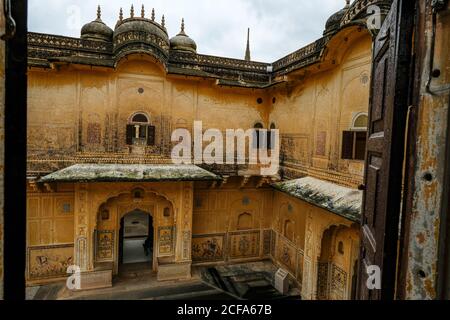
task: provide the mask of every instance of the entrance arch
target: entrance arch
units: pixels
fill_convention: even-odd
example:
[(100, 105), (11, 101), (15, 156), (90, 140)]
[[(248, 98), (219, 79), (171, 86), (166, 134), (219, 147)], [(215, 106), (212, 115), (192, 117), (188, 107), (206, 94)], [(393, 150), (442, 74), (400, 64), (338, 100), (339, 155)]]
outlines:
[[(158, 258), (165, 256), (174, 256), (174, 232), (175, 228), (174, 209), (172, 202), (165, 197), (142, 188), (132, 188), (129, 192), (124, 192), (119, 195), (110, 198), (100, 205), (97, 216), (94, 241), (95, 263), (95, 268), (112, 269), (114, 275), (118, 275), (122, 266), (136, 262), (145, 264), (144, 256), (152, 262), (147, 265), (154, 272), (158, 271)], [(151, 244), (146, 257), (143, 244), (149, 235), (152, 237), (147, 241)], [(147, 226), (147, 234), (142, 230)], [(136, 245), (141, 241), (140, 248)], [(132, 251), (127, 253), (127, 248)], [(131, 230), (135, 229), (136, 233)]]
[(346, 300), (351, 298), (352, 292), (352, 277), (354, 273), (353, 269), (358, 255), (359, 237), (357, 225), (348, 226), (342, 225), (332, 225), (323, 232), (320, 255), (318, 260), (317, 275), (317, 300)]
[(120, 221), (118, 252), (119, 272), (126, 270), (145, 269), (152, 270), (155, 250), (154, 246), (155, 242), (155, 236), (153, 218), (151, 213), (139, 210), (133, 210), (122, 217)]

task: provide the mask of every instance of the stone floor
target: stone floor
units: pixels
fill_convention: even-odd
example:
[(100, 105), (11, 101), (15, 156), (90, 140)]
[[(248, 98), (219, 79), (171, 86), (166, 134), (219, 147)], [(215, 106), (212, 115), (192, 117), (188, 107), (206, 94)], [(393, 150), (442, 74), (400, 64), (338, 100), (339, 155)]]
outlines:
[(126, 264), (145, 262), (151, 261), (153, 256), (153, 252), (151, 251), (146, 255), (143, 245), (146, 239), (147, 238), (140, 238), (136, 239), (124, 239), (123, 244), (123, 263)]
[(66, 288), (65, 283), (59, 283), (38, 287), (30, 287), (27, 291), (27, 298), (37, 300), (219, 300), (250, 299), (277, 299), (290, 297), (296, 297), (295, 287), (289, 296), (281, 296), (273, 287), (273, 275), (277, 268), (269, 262), (258, 262), (216, 267), (219, 277), (232, 286), (231, 291), (229, 286), (218, 286), (209, 275), (208, 268), (202, 267), (193, 267), (192, 278), (187, 281), (171, 281), (157, 282), (155, 273), (148, 272), (149, 268), (141, 265), (127, 265), (121, 272), (120, 276), (114, 278), (113, 287), (109, 288), (77, 292), (71, 291)]
[(201, 275), (203, 280), (213, 286), (221, 289), (238, 299), (253, 300), (296, 299), (300, 299), (300, 291), (292, 280), (289, 283), (289, 291), (284, 295), (277, 291), (274, 286), (274, 279), (277, 268), (271, 261), (261, 261), (252, 263), (233, 264), (202, 269)]

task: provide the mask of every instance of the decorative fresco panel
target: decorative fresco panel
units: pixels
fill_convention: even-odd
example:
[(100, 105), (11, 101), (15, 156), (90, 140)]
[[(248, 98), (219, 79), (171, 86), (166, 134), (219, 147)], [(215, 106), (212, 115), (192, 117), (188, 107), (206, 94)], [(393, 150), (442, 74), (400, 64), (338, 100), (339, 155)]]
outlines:
[(71, 245), (45, 246), (29, 248), (28, 255), (28, 280), (37, 280), (62, 277), (67, 276), (67, 268), (74, 263), (73, 259), (74, 247), (71, 243)]
[(336, 300), (341, 300), (345, 299), (345, 295), (347, 282), (347, 273), (342, 269), (334, 264), (332, 264), (331, 269), (331, 274), (330, 295), (331, 299)]
[(263, 233), (263, 255), (267, 256), (268, 255), (270, 254), (271, 250), (271, 243), (272, 231), (270, 230), (264, 230)]
[(224, 242), (225, 234), (217, 234), (215, 235), (209, 235), (193, 236), (192, 241), (192, 260), (195, 262), (204, 262), (219, 261), (224, 260)]
[(271, 242), (270, 253), (272, 257), (275, 257), (276, 255), (276, 245), (277, 233), (273, 230), (271, 230)]
[(114, 257), (114, 231), (105, 231), (101, 230), (103, 231), (97, 231), (97, 261), (100, 262), (113, 261)]
[(164, 255), (168, 255), (172, 254), (173, 250), (173, 238), (174, 232), (173, 227), (159, 227), (158, 229), (159, 245), (159, 254)]
[(316, 155), (319, 156), (325, 156), (326, 154), (326, 146), (327, 132), (325, 131), (321, 131), (317, 133), (316, 140)]
[(249, 232), (230, 233), (229, 240), (229, 255), (231, 259), (249, 258), (256, 257), (260, 255), (260, 231), (247, 231)]
[(101, 125), (98, 123), (88, 123), (87, 128), (87, 143), (92, 144), (100, 144), (101, 142)]
[(297, 260), (295, 247), (289, 244), (285, 239), (281, 238), (280, 245), (278, 249), (278, 261), (282, 263), (292, 274), (296, 273)]
[(282, 160), (285, 161), (298, 164), (306, 164), (308, 161), (308, 136), (304, 135), (287, 134), (283, 134), (281, 137), (280, 155)]
[(318, 269), (317, 288), (317, 299), (320, 300), (328, 300), (328, 277), (329, 263), (325, 262), (326, 263), (320, 263), (319, 261), (318, 265)]
[(189, 259), (190, 248), (191, 246), (191, 231), (183, 231), (183, 259)]

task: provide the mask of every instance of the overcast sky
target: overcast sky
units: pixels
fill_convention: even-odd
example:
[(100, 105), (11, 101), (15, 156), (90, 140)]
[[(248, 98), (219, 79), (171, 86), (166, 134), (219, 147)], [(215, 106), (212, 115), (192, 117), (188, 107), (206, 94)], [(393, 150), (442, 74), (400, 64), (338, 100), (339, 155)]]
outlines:
[(134, 3), (136, 15), (140, 16), (141, 6), (145, 5), (147, 15), (150, 16), (151, 8), (155, 8), (157, 19), (159, 22), (163, 13), (166, 18), (166, 25), (170, 38), (179, 32), (181, 18), (184, 17), (186, 22), (186, 33), (197, 42), (198, 53), (243, 59), (245, 52), (247, 27), (251, 27), (251, 42), (252, 60), (267, 62), (272, 62), (292, 52), (321, 37), (327, 17), (345, 6), (345, 0), (139, 0), (29, 0), (29, 31), (79, 37), (81, 26), (85, 23), (96, 19), (96, 8), (99, 3), (102, 8), (102, 20), (113, 29), (117, 21), (120, 7), (124, 8), (124, 16), (129, 18), (130, 6)]

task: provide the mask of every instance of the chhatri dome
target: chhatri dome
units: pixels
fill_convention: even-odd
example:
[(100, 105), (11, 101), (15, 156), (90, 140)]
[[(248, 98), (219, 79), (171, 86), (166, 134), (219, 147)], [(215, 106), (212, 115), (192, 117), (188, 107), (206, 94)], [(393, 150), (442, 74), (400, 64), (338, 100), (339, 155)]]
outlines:
[(122, 9), (120, 11), (119, 19), (116, 25), (114, 32), (114, 38), (116, 38), (122, 34), (125, 34), (129, 32), (141, 32), (147, 35), (153, 35), (158, 37), (168, 42), (168, 36), (167, 31), (165, 27), (165, 19), (162, 15), (162, 21), (159, 23), (155, 21), (155, 11), (153, 8), (150, 19), (145, 17), (145, 10), (144, 5), (142, 5), (141, 14), (140, 16), (135, 16), (134, 7), (132, 4), (129, 18), (124, 19)]
[(181, 29), (181, 30), (179, 34), (178, 34), (174, 37), (170, 39), (170, 46), (171, 50), (189, 51), (195, 53), (196, 53), (197, 47), (197, 46), (194, 40), (189, 37), (185, 32), (184, 18), (183, 20), (182, 18)]
[(81, 38), (84, 39), (89, 40), (112, 41), (113, 34), (113, 30), (106, 25), (101, 19), (101, 9), (98, 5), (97, 14), (97, 19), (91, 22), (84, 25), (81, 30)]
[(197, 53), (197, 44), (185, 32), (184, 18), (182, 20), (180, 32), (175, 36), (169, 40), (168, 32), (165, 26), (165, 19), (164, 14), (160, 23), (155, 20), (155, 11), (153, 8), (150, 17), (146, 17), (144, 5), (142, 7), (140, 15), (135, 15), (135, 10), (132, 4), (130, 11), (130, 17), (124, 18), (123, 10), (120, 8), (119, 18), (116, 24), (114, 31), (105, 24), (101, 19), (101, 9), (98, 5), (97, 15), (97, 19), (84, 25), (81, 31), (81, 39), (113, 42), (115, 53), (125, 50), (137, 51), (142, 50), (153, 50), (152, 48), (159, 52), (157, 55), (167, 60), (169, 50)]
[(346, 6), (342, 9), (335, 13), (327, 20), (325, 28), (324, 35), (325, 36), (329, 35), (335, 32), (339, 29), (341, 21), (350, 6), (350, 0), (346, 0)]

